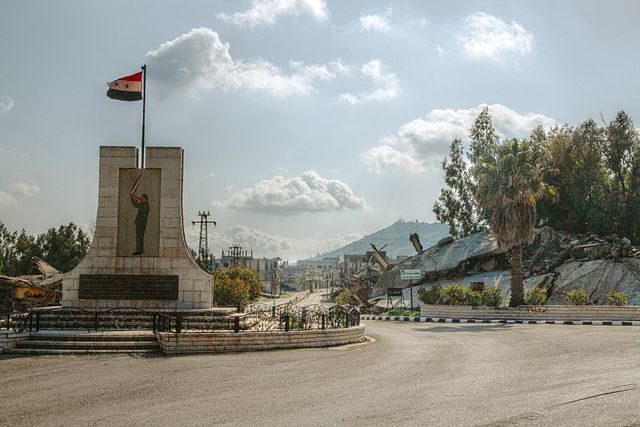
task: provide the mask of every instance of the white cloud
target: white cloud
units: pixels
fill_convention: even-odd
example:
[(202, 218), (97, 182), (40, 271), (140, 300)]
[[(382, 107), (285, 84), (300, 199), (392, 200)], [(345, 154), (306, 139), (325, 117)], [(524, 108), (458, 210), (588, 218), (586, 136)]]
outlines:
[(15, 102), (12, 98), (8, 96), (4, 96), (0, 101), (0, 113), (4, 114), (10, 111), (14, 108), (15, 104)]
[(22, 182), (15, 182), (10, 187), (11, 191), (14, 195), (28, 197), (34, 196), (40, 192), (39, 185)]
[[(361, 161), (370, 172), (379, 173), (390, 168), (397, 168), (410, 173), (420, 173), (428, 168), (439, 167), (441, 161), (448, 152), (449, 145), (456, 138), (467, 139), (469, 130), (485, 105), (481, 105), (467, 109), (434, 109), (425, 116), (411, 121), (401, 126), (394, 136), (385, 138), (376, 146), (361, 155)], [(556, 124), (555, 120), (542, 114), (532, 113), (520, 113), (500, 104), (488, 105), (494, 126), (499, 135), (506, 137), (527, 137), (537, 124), (547, 128)]]
[[(237, 225), (223, 230), (215, 229), (209, 231), (210, 241), (210, 249), (216, 257), (220, 257), (222, 250), (227, 250), (232, 244), (238, 244), (248, 251), (253, 251), (254, 257), (274, 257), (278, 256), (284, 259), (293, 260), (305, 259), (315, 255), (336, 249), (363, 237), (365, 233), (354, 230), (348, 230), (342, 233), (330, 236), (324, 235), (318, 235), (302, 239), (286, 237), (267, 233), (261, 230), (241, 225)], [(198, 240), (198, 230), (194, 227), (187, 227), (187, 239), (191, 247), (197, 248)]]
[(407, 172), (416, 174), (424, 171), (425, 167), (422, 162), (416, 159), (413, 154), (400, 151), (387, 144), (383, 144), (372, 148), (361, 156), (361, 162), (365, 164), (368, 170), (374, 173), (380, 174), (387, 169), (394, 168), (406, 170)]
[(305, 211), (332, 211), (346, 209), (366, 209), (366, 203), (364, 198), (356, 196), (348, 185), (338, 180), (322, 178), (316, 171), (307, 171), (299, 176), (293, 177), (278, 176), (258, 182), (255, 186), (239, 190), (226, 202), (227, 206), (236, 209), (244, 209), (257, 210), (272, 213), (288, 214)]
[(344, 93), (339, 96), (339, 101), (345, 103), (352, 105), (356, 105), (364, 102), (373, 101), (383, 101), (393, 99), (399, 96), (401, 92), (400, 82), (397, 76), (393, 73), (389, 67), (380, 60), (376, 59), (363, 64), (361, 68), (361, 74), (368, 78), (376, 87), (372, 91), (355, 94), (349, 93)]
[(350, 68), (338, 60), (322, 65), (307, 65), (300, 61), (290, 61), (289, 66), (291, 71), (286, 73), (272, 63), (263, 60), (249, 61), (236, 60), (229, 54), (230, 44), (221, 41), (219, 35), (209, 28), (202, 27), (193, 29), (189, 32), (162, 44), (158, 49), (147, 53), (146, 58), (151, 70), (149, 77), (160, 83), (166, 91), (195, 88), (231, 90), (243, 90), (257, 92), (264, 92), (276, 97), (284, 97), (294, 95), (308, 95), (316, 92), (315, 82), (333, 80), (339, 75), (348, 74)]
[(483, 12), (477, 12), (465, 17), (463, 32), (459, 38), (462, 43), (465, 54), (471, 58), (487, 58), (495, 60), (501, 60), (510, 55), (526, 55), (532, 51), (534, 36), (514, 20), (508, 23), (497, 17)]
[(5, 191), (0, 191), (0, 206), (9, 206), (13, 205), (18, 202), (17, 201), (16, 197), (10, 193)]
[(329, 13), (325, 0), (251, 0), (251, 6), (245, 12), (237, 12), (230, 15), (222, 12), (216, 16), (223, 21), (243, 27), (253, 28), (260, 25), (273, 25), (280, 18), (284, 16), (290, 16), (309, 15), (318, 21), (327, 20)]
[(8, 206), (16, 204), (20, 199), (34, 196), (40, 192), (39, 185), (22, 182), (16, 182), (8, 186), (8, 191), (0, 191), (0, 206)]
[(364, 31), (388, 32), (391, 28), (389, 21), (389, 19), (392, 13), (392, 9), (390, 7), (384, 15), (361, 15), (360, 18), (361, 30)]

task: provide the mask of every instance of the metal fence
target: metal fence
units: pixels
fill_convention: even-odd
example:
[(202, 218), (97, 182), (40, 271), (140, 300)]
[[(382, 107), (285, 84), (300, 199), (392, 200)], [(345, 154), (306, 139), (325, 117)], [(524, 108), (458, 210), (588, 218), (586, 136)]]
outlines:
[(3, 313), (0, 319), (0, 329), (19, 331), (38, 331), (42, 329), (99, 331), (104, 330), (149, 330), (155, 332), (171, 332), (198, 331), (202, 332), (231, 331), (238, 333), (245, 331), (284, 331), (346, 328), (359, 325), (360, 313), (356, 306), (338, 305), (327, 307), (321, 305), (301, 306), (287, 304), (276, 306), (256, 304), (247, 307), (244, 312), (229, 314), (200, 311), (154, 311), (138, 309), (126, 309), (90, 310), (78, 308), (55, 307), (24, 312)]

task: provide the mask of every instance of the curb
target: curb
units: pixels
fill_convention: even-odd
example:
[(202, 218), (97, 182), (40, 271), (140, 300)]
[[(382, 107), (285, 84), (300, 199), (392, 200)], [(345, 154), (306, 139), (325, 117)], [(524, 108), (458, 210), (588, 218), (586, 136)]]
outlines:
[(360, 320), (404, 321), (407, 322), (423, 322), (446, 323), (482, 323), (505, 324), (544, 324), (567, 325), (589, 325), (612, 326), (640, 326), (640, 321), (627, 321), (587, 320), (527, 320), (519, 319), (515, 320), (503, 319), (467, 319), (447, 318), (425, 317), (388, 316), (375, 316), (363, 315)]

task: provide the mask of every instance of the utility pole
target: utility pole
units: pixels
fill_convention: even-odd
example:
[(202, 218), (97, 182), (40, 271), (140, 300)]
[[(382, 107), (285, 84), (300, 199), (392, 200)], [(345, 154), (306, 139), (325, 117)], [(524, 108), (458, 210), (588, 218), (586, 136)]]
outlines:
[(216, 222), (212, 220), (208, 220), (209, 215), (210, 217), (210, 212), (199, 211), (198, 215), (200, 219), (197, 221), (192, 221), (193, 225), (199, 224), (200, 226), (199, 238), (198, 253), (198, 259), (201, 265), (208, 267), (209, 256), (208, 239), (208, 224), (212, 224), (216, 226)]

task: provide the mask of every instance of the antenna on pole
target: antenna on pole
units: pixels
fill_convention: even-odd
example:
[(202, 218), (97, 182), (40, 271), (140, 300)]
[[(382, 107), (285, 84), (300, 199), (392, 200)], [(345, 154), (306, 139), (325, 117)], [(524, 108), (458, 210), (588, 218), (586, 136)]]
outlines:
[(212, 224), (216, 226), (216, 221), (208, 220), (208, 217), (211, 215), (209, 211), (206, 212), (202, 211), (198, 211), (199, 221), (192, 221), (193, 225), (200, 224), (199, 240), (197, 261), (202, 265), (208, 267), (209, 256), (208, 237), (208, 224)]

